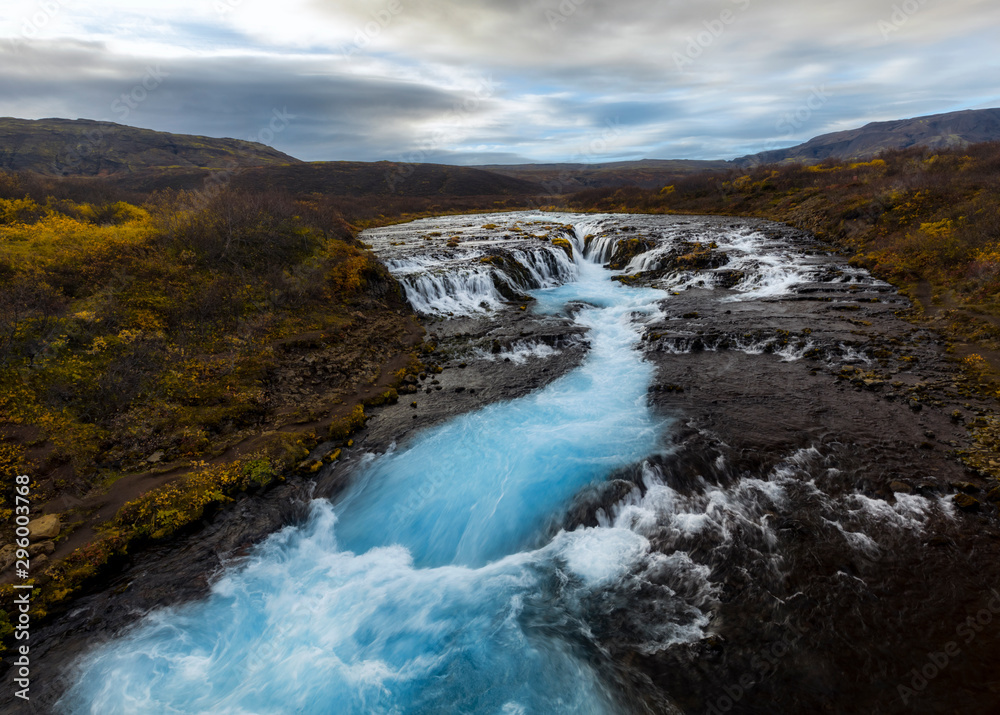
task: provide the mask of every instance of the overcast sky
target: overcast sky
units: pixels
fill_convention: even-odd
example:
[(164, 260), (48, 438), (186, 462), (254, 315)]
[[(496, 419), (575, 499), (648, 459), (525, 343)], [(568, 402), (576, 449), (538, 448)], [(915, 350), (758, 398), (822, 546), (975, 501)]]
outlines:
[(387, 0), (37, 0), (0, 0), (0, 115), (28, 118), (60, 117), (100, 119), (165, 131), (260, 140), (304, 160), (407, 160), (466, 164), (532, 161), (608, 161), (647, 158), (729, 158), (797, 143), (816, 135), (877, 121), (965, 109), (1000, 106), (999, 2), (995, 0)]

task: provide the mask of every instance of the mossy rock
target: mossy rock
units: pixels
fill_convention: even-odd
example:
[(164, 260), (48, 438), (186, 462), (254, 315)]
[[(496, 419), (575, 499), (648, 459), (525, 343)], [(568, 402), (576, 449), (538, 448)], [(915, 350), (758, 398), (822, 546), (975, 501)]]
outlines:
[(573, 257), (573, 250), (572, 243), (568, 239), (562, 238), (553, 238), (551, 241), (552, 245), (562, 249), (571, 260)]
[(976, 511), (980, 508), (981, 504), (978, 500), (971, 496), (963, 493), (964, 494), (957, 494), (953, 497), (953, 501), (960, 510), (967, 512), (972, 512)]
[(328, 435), (331, 440), (341, 440), (345, 439), (364, 426), (367, 418), (362, 405), (357, 405), (354, 409), (351, 414), (333, 421), (328, 430)]
[(732, 270), (723, 270), (715, 273), (714, 278), (715, 285), (721, 288), (730, 289), (736, 286), (744, 279), (745, 275), (744, 271)]
[(365, 406), (374, 407), (389, 404), (397, 404), (399, 395), (398, 390), (391, 388), (385, 392), (371, 398), (367, 399), (364, 403)]
[(636, 257), (646, 252), (655, 247), (656, 242), (650, 239), (633, 238), (619, 240), (616, 245), (615, 250), (609, 262), (609, 267), (613, 270), (622, 270)]

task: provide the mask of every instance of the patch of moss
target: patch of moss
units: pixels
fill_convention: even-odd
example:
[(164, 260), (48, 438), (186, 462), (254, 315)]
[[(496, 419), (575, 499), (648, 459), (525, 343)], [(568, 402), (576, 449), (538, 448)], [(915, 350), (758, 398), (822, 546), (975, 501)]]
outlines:
[(352, 410), (351, 414), (333, 421), (328, 428), (328, 437), (332, 440), (344, 440), (364, 426), (367, 418), (362, 405), (358, 405)]

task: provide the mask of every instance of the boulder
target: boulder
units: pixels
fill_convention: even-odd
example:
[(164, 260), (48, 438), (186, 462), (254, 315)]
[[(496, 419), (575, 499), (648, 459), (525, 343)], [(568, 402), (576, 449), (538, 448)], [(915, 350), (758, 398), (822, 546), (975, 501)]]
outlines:
[(28, 525), (31, 541), (41, 541), (54, 539), (59, 534), (61, 527), (58, 515), (53, 514), (41, 517), (30, 522)]
[(0, 551), (0, 572), (4, 571), (12, 565), (13, 565), (16, 559), (16, 548), (12, 545), (5, 545)]
[(970, 512), (977, 511), (980, 506), (980, 502), (976, 499), (966, 494), (958, 494), (953, 497), (953, 500), (957, 507), (963, 511)]
[(41, 554), (50, 555), (55, 552), (56, 547), (54, 542), (50, 540), (45, 541), (32, 544), (29, 548), (29, 555), (33, 558)]

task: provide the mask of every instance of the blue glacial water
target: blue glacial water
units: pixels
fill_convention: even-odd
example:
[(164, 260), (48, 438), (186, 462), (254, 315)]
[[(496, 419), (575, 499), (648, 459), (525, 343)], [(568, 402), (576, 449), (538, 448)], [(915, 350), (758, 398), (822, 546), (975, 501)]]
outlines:
[(546, 542), (547, 527), (581, 489), (660, 450), (666, 420), (646, 407), (652, 368), (636, 349), (642, 317), (655, 314), (662, 291), (624, 287), (611, 281), (611, 273), (580, 256), (578, 240), (575, 282), (536, 292), (536, 310), (557, 313), (574, 303), (573, 318), (589, 329), (590, 352), (581, 366), (538, 392), (468, 414), (423, 433), (405, 447), (373, 459), (335, 503), (316, 501), (307, 523), (275, 533), (242, 564), (221, 577), (203, 601), (151, 613), (129, 633), (95, 650), (80, 663), (77, 681), (59, 705), (67, 713), (211, 713), (218, 715), (289, 713), (617, 713), (616, 697), (600, 674), (587, 614), (598, 594), (643, 568), (651, 558), (649, 541), (632, 530), (610, 526), (562, 532)]

